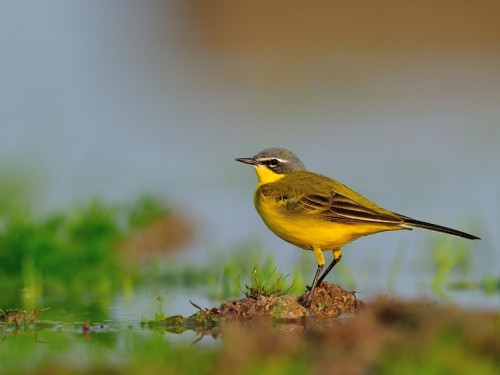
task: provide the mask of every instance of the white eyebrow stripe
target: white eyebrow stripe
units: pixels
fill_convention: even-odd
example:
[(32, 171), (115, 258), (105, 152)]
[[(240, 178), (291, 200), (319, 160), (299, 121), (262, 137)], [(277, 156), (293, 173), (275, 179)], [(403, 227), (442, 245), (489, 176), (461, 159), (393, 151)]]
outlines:
[(259, 158), (256, 160), (261, 161), (273, 160), (274, 159), (282, 163), (288, 163), (289, 161), (289, 160), (277, 158), (278, 157), (265, 157), (263, 158)]

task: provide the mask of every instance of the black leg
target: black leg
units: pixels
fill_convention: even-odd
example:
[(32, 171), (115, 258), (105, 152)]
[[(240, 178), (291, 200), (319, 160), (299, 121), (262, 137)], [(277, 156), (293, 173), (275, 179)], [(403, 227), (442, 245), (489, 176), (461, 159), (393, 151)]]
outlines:
[(318, 281), (318, 285), (322, 284), (321, 283), (328, 274), (333, 268), (340, 260), (342, 257), (342, 252), (338, 249), (333, 251), (334, 258), (325, 271), (321, 276)]
[(313, 282), (305, 301), (304, 306), (307, 308), (311, 307), (310, 306), (312, 294), (318, 283), (318, 279), (321, 272), (324, 266), (325, 265), (318, 265)]

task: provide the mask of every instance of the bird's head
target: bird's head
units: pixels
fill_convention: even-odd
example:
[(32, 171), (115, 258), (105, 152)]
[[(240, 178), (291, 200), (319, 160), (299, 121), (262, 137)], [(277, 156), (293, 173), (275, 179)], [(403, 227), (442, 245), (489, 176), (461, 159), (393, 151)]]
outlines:
[(280, 179), (290, 172), (305, 170), (305, 167), (298, 157), (290, 151), (283, 148), (268, 148), (251, 157), (234, 159), (237, 161), (252, 165), (254, 166), (259, 180), (259, 184), (262, 184), (276, 181)]

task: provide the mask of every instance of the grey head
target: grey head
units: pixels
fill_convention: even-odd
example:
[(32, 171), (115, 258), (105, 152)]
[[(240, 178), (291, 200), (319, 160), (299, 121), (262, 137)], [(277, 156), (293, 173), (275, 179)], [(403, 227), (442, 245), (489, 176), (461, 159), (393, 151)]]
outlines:
[(262, 166), (267, 168), (277, 174), (284, 174), (295, 171), (305, 170), (305, 166), (297, 156), (287, 149), (281, 148), (268, 148), (249, 158), (238, 158), (234, 160), (256, 166)]

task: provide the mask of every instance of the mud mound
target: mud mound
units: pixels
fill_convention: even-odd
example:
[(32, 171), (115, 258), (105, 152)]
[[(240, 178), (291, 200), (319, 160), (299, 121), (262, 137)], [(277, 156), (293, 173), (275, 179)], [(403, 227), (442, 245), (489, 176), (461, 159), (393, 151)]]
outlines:
[(268, 322), (291, 323), (287, 325), (279, 325), (286, 330), (302, 332), (305, 326), (315, 325), (324, 327), (337, 324), (341, 317), (350, 316), (363, 307), (364, 303), (357, 299), (353, 291), (346, 291), (339, 286), (324, 282), (315, 290), (312, 297), (311, 306), (308, 310), (301, 304), (308, 292), (299, 297), (291, 296), (263, 296), (247, 297), (240, 299), (233, 299), (223, 302), (220, 306), (206, 309), (192, 303), (199, 311), (187, 318), (179, 315), (167, 317), (163, 319), (143, 322), (143, 324), (151, 326), (160, 326), (169, 331), (179, 333), (189, 329), (205, 334), (209, 334), (213, 336), (218, 336), (220, 332), (220, 323), (227, 322), (238, 322), (247, 325), (256, 322)]
[(295, 321), (310, 318), (318, 319), (329, 318), (337, 318), (354, 313), (363, 306), (363, 303), (355, 297), (355, 293), (351, 291), (346, 291), (339, 286), (331, 284), (327, 282), (324, 282), (315, 289), (311, 301), (311, 307), (308, 309), (301, 304), (309, 292), (306, 292), (298, 298), (291, 296), (260, 296), (256, 298), (251, 298), (247, 297), (239, 300), (234, 299), (225, 302), (218, 307), (209, 310), (210, 315), (218, 320), (251, 319), (270, 318), (281, 321)]

